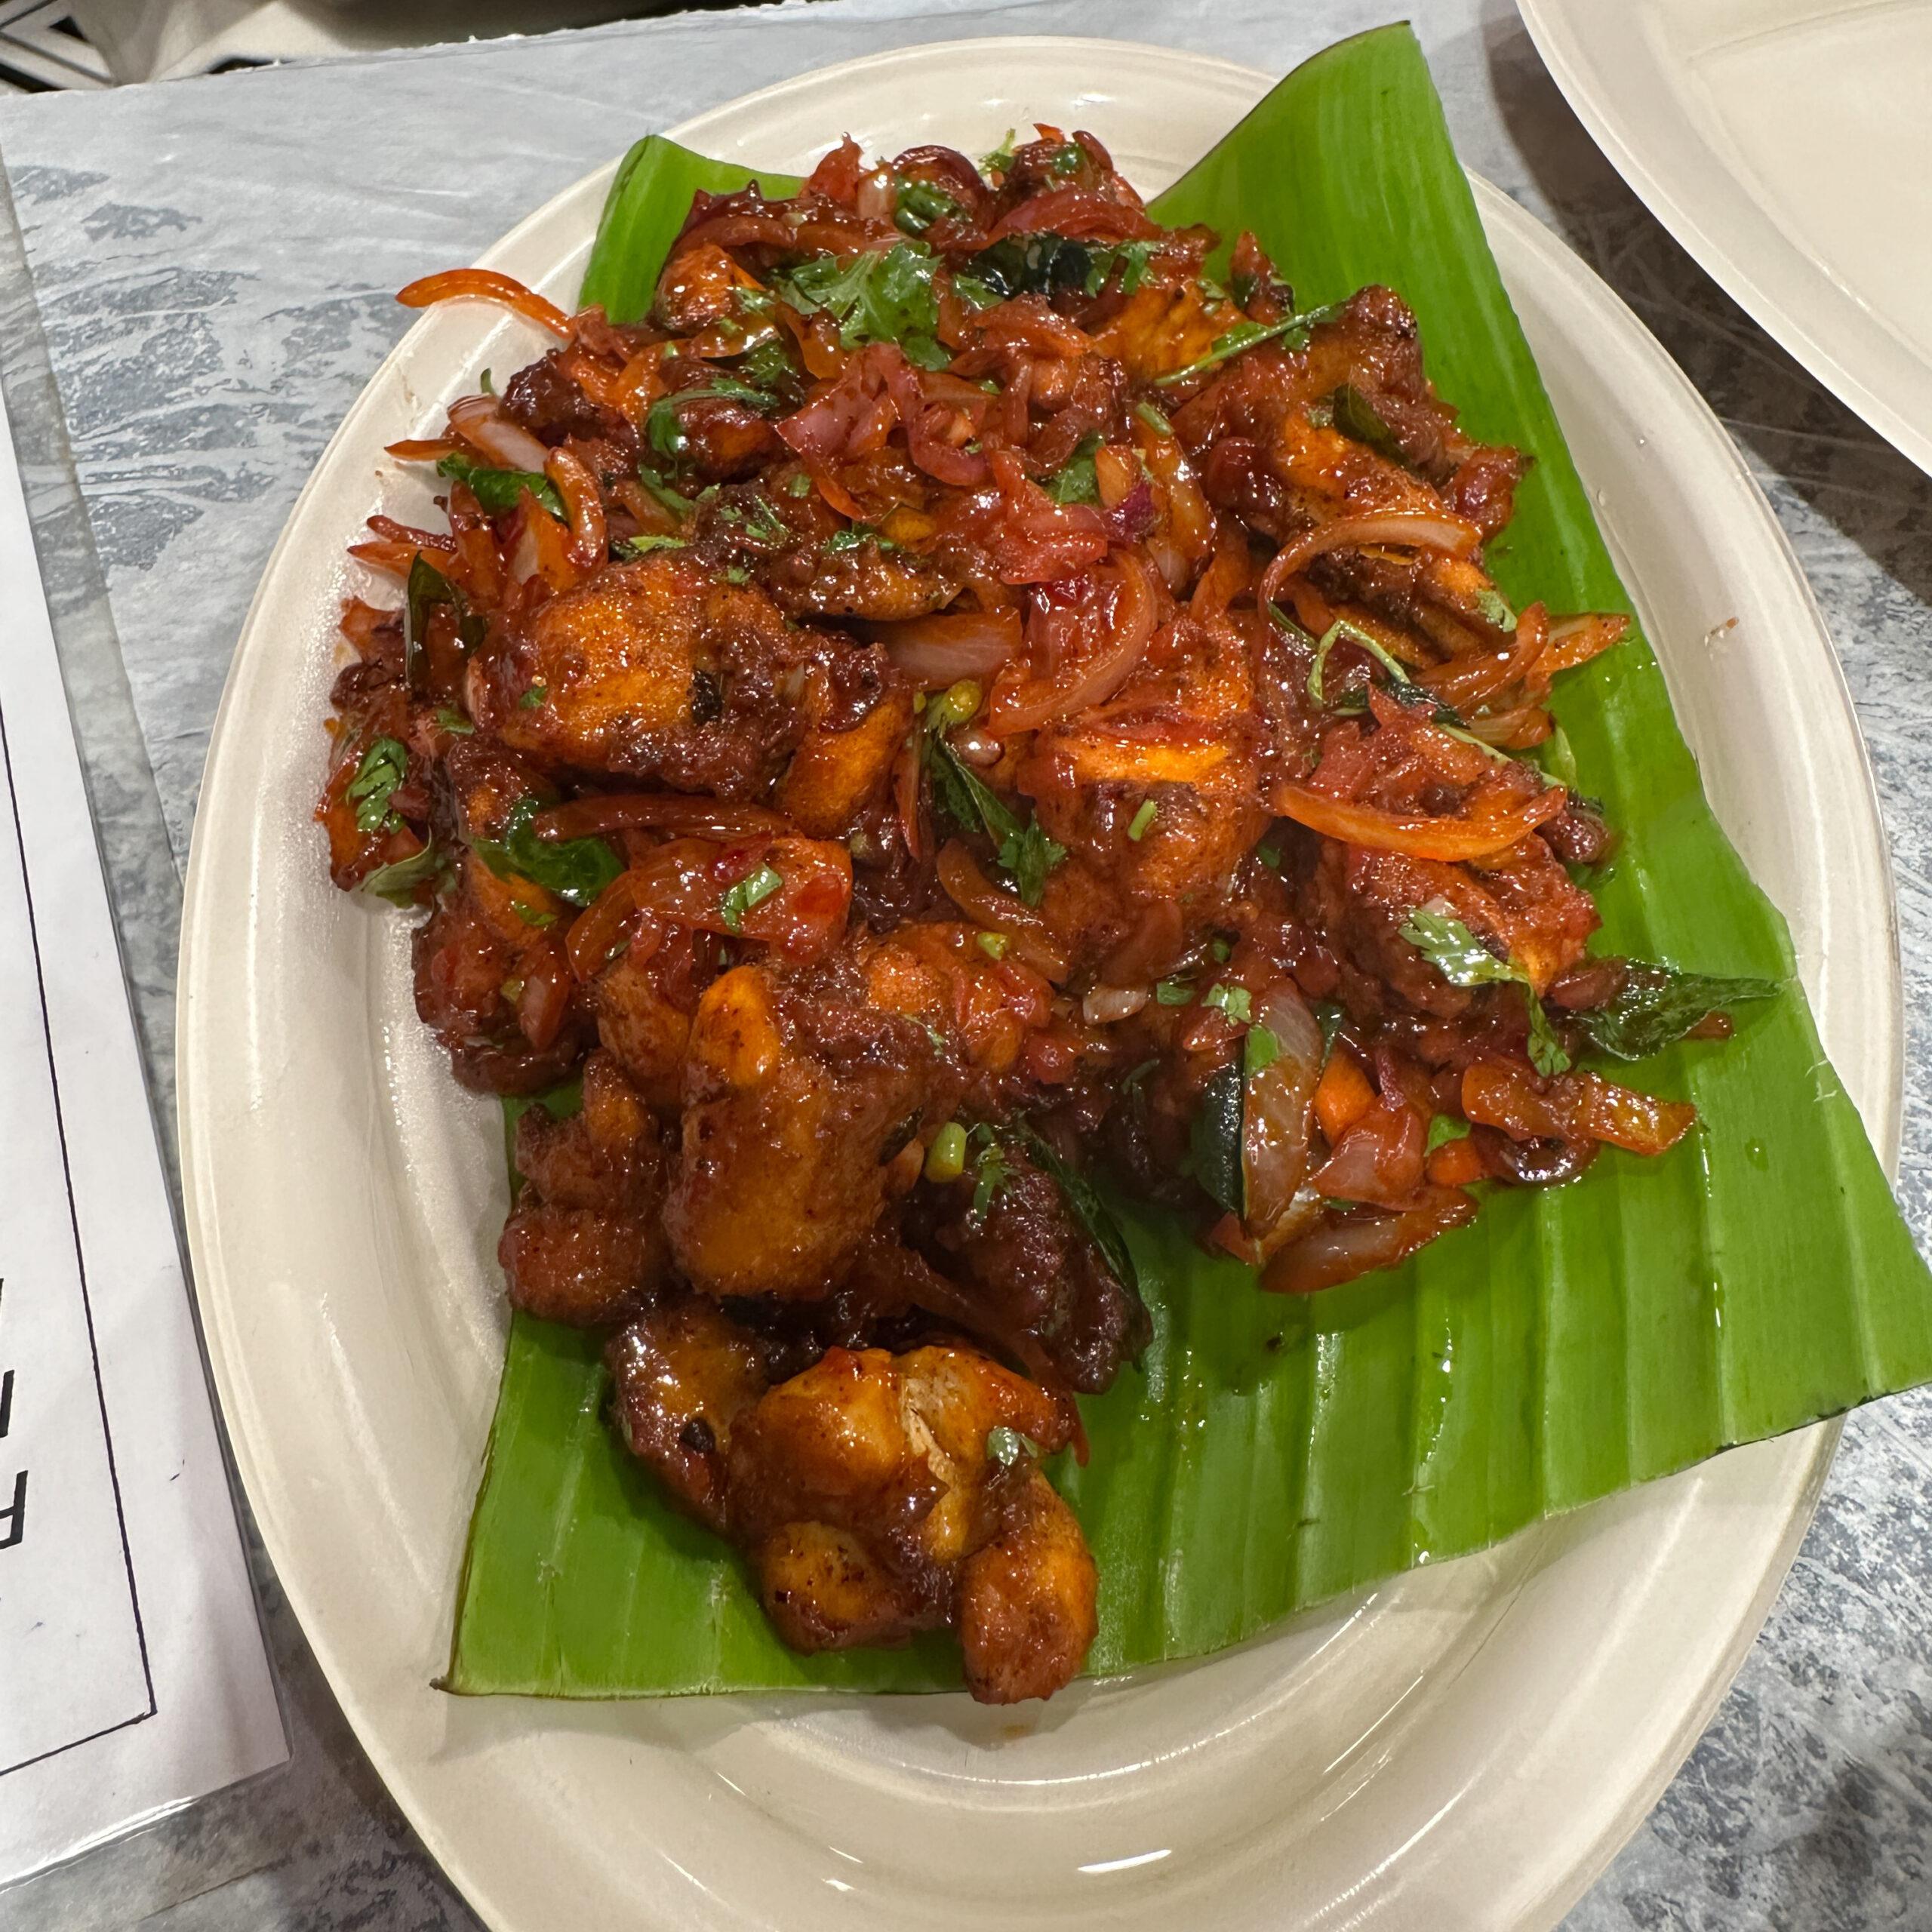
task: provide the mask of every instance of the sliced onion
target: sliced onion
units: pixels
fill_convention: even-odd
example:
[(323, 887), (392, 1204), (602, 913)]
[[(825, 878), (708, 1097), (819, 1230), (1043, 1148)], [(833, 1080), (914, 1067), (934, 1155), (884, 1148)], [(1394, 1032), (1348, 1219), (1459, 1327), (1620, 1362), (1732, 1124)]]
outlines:
[(1472, 1219), (1477, 1211), (1477, 1201), (1459, 1189), (1427, 1188), (1416, 1205), (1399, 1214), (1364, 1215), (1324, 1226), (1279, 1251), (1264, 1269), (1260, 1285), (1272, 1293), (1310, 1294), (1397, 1263), (1447, 1231)]
[(1411, 512), (1341, 517), (1319, 525), (1283, 548), (1270, 563), (1261, 583), (1262, 601), (1277, 599), (1287, 579), (1300, 573), (1317, 558), (1334, 549), (1384, 544), (1417, 546), (1466, 556), (1480, 549), (1481, 534), (1473, 525), (1442, 512)]
[(556, 306), (507, 275), (495, 271), (471, 268), (441, 272), (419, 278), (398, 291), (396, 299), (401, 305), (418, 309), (446, 300), (469, 297), (493, 300), (511, 309), (566, 339), (572, 334), (571, 320)]
[(1254, 1004), (1253, 1024), (1269, 1032), (1279, 1048), (1276, 1058), (1247, 1080), (1244, 1101), (1242, 1150), (1247, 1211), (1244, 1226), (1264, 1256), (1272, 1254), (1296, 1232), (1296, 1223), (1307, 1217), (1291, 1212), (1307, 1171), (1312, 1121), (1312, 1099), (1324, 1060), (1324, 1043), (1321, 1031), (1297, 987), (1284, 983), (1267, 989)]
[(1088, 992), (1082, 1000), (1082, 1019), (1090, 1025), (1108, 1025), (1130, 1017), (1140, 1012), (1149, 1001), (1152, 992), (1148, 986), (1122, 987), (1097, 985)]
[(863, 627), (866, 635), (882, 645), (898, 667), (924, 689), (944, 688), (962, 678), (987, 679), (1012, 658), (1020, 645), (1022, 629), (1020, 614), (1016, 608), (987, 611), (949, 613), (894, 623), (874, 623)]
[(1552, 786), (1518, 808), (1473, 820), (1458, 817), (1414, 818), (1400, 817), (1377, 808), (1338, 799), (1298, 783), (1284, 782), (1277, 784), (1270, 802), (1275, 811), (1327, 836), (1352, 845), (1453, 863), (1480, 858), (1506, 849), (1563, 811), (1568, 795), (1561, 786)]
[(478, 395), (463, 398), (451, 406), (449, 417), (451, 427), (477, 451), (502, 466), (525, 472), (544, 473), (551, 452), (540, 441), (504, 414), (500, 398)]
[(1146, 566), (1136, 553), (1117, 552), (1119, 590), (1107, 639), (1101, 650), (1081, 663), (1064, 683), (1049, 677), (1032, 677), (994, 690), (989, 720), (996, 731), (1016, 734), (1078, 712), (1112, 696), (1137, 669), (1157, 628), (1161, 605)]
[(981, 927), (1008, 935), (1013, 955), (1057, 985), (1064, 981), (1070, 966), (1064, 950), (1042, 915), (1013, 894), (1001, 891), (988, 881), (964, 845), (954, 840), (943, 848), (937, 858), (937, 871), (940, 884), (958, 906)]

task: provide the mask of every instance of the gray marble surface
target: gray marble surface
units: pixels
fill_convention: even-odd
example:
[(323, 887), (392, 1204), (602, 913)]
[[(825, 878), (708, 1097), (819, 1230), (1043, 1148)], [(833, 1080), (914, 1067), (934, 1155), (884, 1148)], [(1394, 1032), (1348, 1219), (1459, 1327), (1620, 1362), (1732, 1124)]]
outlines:
[[(233, 642), (260, 570), (309, 468), (406, 319), (389, 291), (423, 270), (467, 260), (523, 214), (644, 131), (789, 73), (900, 43), (986, 32), (1106, 32), (1220, 53), (1280, 71), (1329, 40), (1395, 14), (1389, 0), (1119, 0), (1104, 13), (1078, 0), (826, 0), (822, 3), (81, 96), (0, 103), (0, 153), (25, 245), (25, 269), (0, 245), (0, 368), (27, 448), (94, 789), (160, 1102), (169, 1101), (173, 921), (207, 740)], [(1790, 1582), (1718, 1717), (1655, 1811), (1566, 1922), (1574, 1932), (1771, 1926), (1788, 1932), (1932, 1924), (1932, 1395), (1921, 1392), (1855, 1415)], [(1832, 625), (1876, 767), (1898, 880), (1909, 1020), (1901, 1195), (1922, 1244), (1932, 1233), (1932, 485), (1798, 368), (1685, 257), (1607, 167), (1564, 106), (1506, 0), (1421, 0), (1412, 8), (1463, 157), (1559, 232), (1636, 308), (1730, 426), (1792, 537)], [(256, 1567), (294, 1744), (291, 1767), (0, 1896), (0, 1932), (144, 1926), (168, 1932), (468, 1927), (477, 1923), (405, 1826), (356, 1747), (257, 1551)]]

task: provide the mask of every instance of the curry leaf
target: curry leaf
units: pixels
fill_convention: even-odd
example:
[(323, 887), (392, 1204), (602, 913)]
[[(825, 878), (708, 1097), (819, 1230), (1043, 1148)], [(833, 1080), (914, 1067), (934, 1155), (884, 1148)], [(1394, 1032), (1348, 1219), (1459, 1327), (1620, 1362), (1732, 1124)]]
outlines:
[(1616, 1057), (1629, 1061), (1645, 1058), (1682, 1038), (1709, 1015), (1740, 1004), (1775, 998), (1780, 989), (1775, 981), (1754, 977), (1727, 977), (1681, 972), (1661, 966), (1633, 964), (1620, 992), (1604, 1007), (1575, 1014), (1574, 1020), (1595, 1047)]
[(1238, 1217), (1245, 1212), (1242, 1140), (1244, 1080), (1240, 1063), (1232, 1061), (1210, 1078), (1191, 1129), (1190, 1142), (1195, 1177), (1211, 1199)]
[(1139, 1277), (1133, 1257), (1118, 1221), (1110, 1208), (1086, 1178), (1060, 1154), (1029, 1122), (1023, 1119), (1018, 1124), (1018, 1135), (1029, 1157), (1054, 1182), (1071, 1212), (1080, 1223), (1117, 1280), (1138, 1298)]
[(1334, 426), (1346, 436), (1370, 448), (1392, 462), (1404, 465), (1407, 460), (1392, 431), (1363, 393), (1351, 383), (1344, 383), (1335, 391), (1332, 401)]

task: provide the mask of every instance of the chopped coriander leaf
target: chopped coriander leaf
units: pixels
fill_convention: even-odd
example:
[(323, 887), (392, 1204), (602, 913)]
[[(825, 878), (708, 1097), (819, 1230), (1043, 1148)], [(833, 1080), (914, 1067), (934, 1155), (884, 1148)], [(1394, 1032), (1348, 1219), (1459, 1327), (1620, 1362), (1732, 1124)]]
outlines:
[(620, 561), (632, 561), (654, 552), (689, 547), (685, 539), (661, 534), (643, 534), (618, 540), (611, 547), (614, 557)]
[(801, 499), (811, 494), (814, 486), (813, 480), (809, 472), (801, 471), (792, 477), (786, 486), (787, 494), (794, 499)]
[(728, 930), (734, 934), (742, 932), (744, 915), (780, 891), (784, 884), (782, 875), (770, 865), (761, 865), (729, 888), (720, 897), (720, 915)]
[(407, 780), (408, 754), (406, 747), (395, 738), (383, 736), (374, 739), (363, 753), (355, 774), (345, 789), (344, 798), (354, 806), (357, 828), (366, 835), (394, 829), (402, 823), (389, 806), (392, 795)]
[(894, 220), (897, 225), (908, 233), (920, 236), (934, 223), (943, 219), (960, 219), (964, 212), (958, 202), (932, 183), (901, 176), (896, 179), (897, 195)]
[(1489, 949), (1462, 920), (1427, 904), (1417, 909), (1400, 929), (1401, 936), (1426, 957), (1451, 984), (1464, 988), (1523, 980), (1522, 969)]
[(1441, 1146), (1453, 1141), (1467, 1137), (1470, 1132), (1470, 1123), (1451, 1115), (1438, 1113), (1432, 1117), (1428, 1130), (1426, 1143), (1426, 1153), (1432, 1153)]
[(514, 510), (526, 489), (543, 509), (560, 521), (569, 521), (568, 511), (557, 488), (542, 473), (479, 465), (460, 454), (452, 454), (441, 459), (435, 466), (438, 475), (464, 482), (474, 492), (483, 510), (496, 515)]
[(961, 759), (943, 734), (949, 709), (928, 705), (923, 737), (922, 761), (931, 779), (934, 803), (961, 830), (980, 832), (995, 842), (998, 863), (1026, 905), (1039, 904), (1048, 875), (1066, 856), (1066, 848), (1047, 836), (1032, 816), (1024, 821)]
[(1202, 996), (1201, 1004), (1221, 1011), (1229, 1020), (1237, 1023), (1247, 1023), (1251, 1017), (1251, 996), (1247, 988), (1231, 982), (1221, 982), (1208, 989)]
[(1134, 842), (1140, 842), (1158, 816), (1158, 803), (1150, 798), (1143, 801), (1135, 813), (1128, 827), (1128, 838)]
[(735, 586), (741, 586), (750, 582), (750, 574), (749, 570), (741, 566), (733, 565), (727, 568), (721, 573), (724, 581)]
[(1034, 817), (1029, 817), (1020, 830), (1001, 841), (997, 856), (1000, 866), (1011, 876), (1023, 901), (1031, 906), (1040, 904), (1048, 875), (1066, 856), (1066, 848), (1048, 836)]
[(546, 930), (555, 925), (557, 916), (552, 911), (531, 905), (520, 900), (513, 899), (511, 903), (513, 909), (520, 920), (526, 924), (540, 930)]
[(500, 841), (473, 840), (472, 850), (499, 878), (524, 877), (580, 909), (589, 906), (625, 869), (612, 849), (602, 838), (592, 836), (552, 842), (538, 838), (532, 823), (541, 806), (536, 797), (525, 794), (510, 811)]
[(782, 339), (774, 335), (758, 343), (743, 355), (738, 365), (742, 374), (762, 392), (780, 389), (797, 381), (797, 372)]
[(943, 1058), (947, 1052), (947, 1042), (945, 1035), (937, 1029), (928, 1024), (926, 1027), (929, 1042), (936, 1057)]
[(435, 715), (438, 724), (443, 730), (455, 736), (473, 735), (475, 728), (474, 724), (465, 715), (445, 705), (438, 708)]
[(1154, 990), (1157, 1003), (1164, 1006), (1178, 1006), (1189, 1004), (1194, 997), (1194, 989), (1190, 981), (1180, 978), (1168, 978), (1157, 983)]
[(980, 173), (987, 175), (1003, 175), (1012, 168), (1015, 156), (1016, 130), (1009, 128), (999, 146), (980, 158), (977, 165)]
[(548, 697), (547, 687), (540, 683), (532, 683), (518, 699), (518, 709), (532, 710), (541, 708)]
[(1211, 942), (1211, 952), (1217, 963), (1225, 964), (1229, 960), (1234, 949), (1233, 943), (1223, 936), (1216, 935)]
[(1267, 325), (1245, 321), (1238, 323), (1215, 342), (1206, 354), (1180, 368), (1156, 378), (1157, 385), (1168, 387), (1207, 371), (1231, 357), (1267, 341), (1278, 340), (1291, 352), (1306, 348), (1314, 328), (1338, 317), (1343, 304), (1332, 304)]
[(1083, 152), (1075, 143), (1068, 142), (1063, 144), (1054, 152), (1048, 164), (1051, 171), (1057, 175), (1067, 176), (1078, 172), (1084, 158)]
[(1243, 1069), (1245, 1076), (1251, 1078), (1264, 1070), (1280, 1057), (1281, 1048), (1278, 1037), (1269, 1029), (1259, 1024), (1251, 1026), (1244, 1038)]
[(862, 252), (843, 264), (830, 253), (814, 257), (778, 278), (777, 290), (804, 315), (825, 311), (838, 324), (841, 345), (849, 349), (872, 342), (895, 342), (909, 361), (925, 369), (943, 369), (952, 359), (951, 352), (936, 339), (940, 312), (934, 276), (943, 263), (922, 242), (903, 242), (884, 253)]
[(825, 540), (820, 547), (826, 552), (836, 554), (857, 550), (870, 543), (883, 553), (895, 552), (901, 547), (870, 525), (859, 523), (847, 525)]
[(679, 517), (688, 515), (696, 506), (692, 500), (675, 490), (648, 466), (640, 465), (638, 474), (638, 483), (658, 502)]
[(1523, 968), (1514, 960), (1498, 958), (1459, 919), (1432, 905), (1418, 907), (1400, 929), (1401, 935), (1432, 963), (1451, 984), (1465, 988), (1512, 982), (1521, 986), (1528, 1015), (1530, 1058), (1539, 1072), (1547, 1075), (1568, 1070), (1571, 1063)]
[(1279, 848), (1271, 842), (1263, 841), (1254, 848), (1254, 856), (1268, 869), (1279, 872), (1283, 863), (1283, 855)]
[(683, 407), (694, 401), (721, 400), (739, 402), (760, 413), (769, 413), (781, 406), (778, 398), (746, 383), (719, 377), (706, 388), (682, 391), (660, 398), (651, 405), (646, 418), (646, 438), (651, 448), (659, 455), (673, 461), (688, 448), (689, 438), (678, 414)]
[(1048, 494), (1060, 504), (1086, 503), (1097, 504), (1100, 500), (1094, 457), (1103, 441), (1097, 434), (1090, 434), (1082, 439), (1068, 461), (1044, 486)]

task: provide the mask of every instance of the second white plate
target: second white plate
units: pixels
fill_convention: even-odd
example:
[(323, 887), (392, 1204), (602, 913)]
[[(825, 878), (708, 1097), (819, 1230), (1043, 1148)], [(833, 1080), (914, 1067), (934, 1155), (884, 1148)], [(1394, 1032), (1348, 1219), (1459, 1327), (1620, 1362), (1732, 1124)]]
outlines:
[[(494, 1247), (504, 1205), (494, 1107), (458, 1091), (412, 1012), (405, 922), (332, 891), (312, 825), (339, 596), (363, 585), (343, 551), (374, 509), (415, 518), (430, 492), (381, 445), (435, 427), (448, 401), (545, 346), (525, 325), (466, 307), (435, 311), (411, 331), (346, 419), (300, 500), (255, 598), (216, 728), (190, 868), (180, 980), (180, 1124), (189, 1232), (208, 1343), (239, 1466), (280, 1579), (359, 1737), (418, 1831), (492, 1926), (971, 1931), (983, 1927), (1532, 1927), (1553, 1923), (1648, 1807), (1698, 1734), (1750, 1643), (1805, 1526), (1836, 1435), (1829, 1427), (1743, 1451), (1302, 1619), (1273, 1637), (1201, 1664), (1075, 1687), (1043, 1710), (988, 1712), (960, 1697), (719, 1699), (585, 1706), (453, 1700), (436, 1691), (505, 1330)], [(1896, 1149), (1900, 1025), (1889, 881), (1868, 771), (1829, 640), (1775, 523), (1715, 420), (1634, 317), (1542, 227), (1479, 183), (1482, 215), (1573, 448), (1646, 620), (1719, 815), (1788, 917), (1827, 1046), (1888, 1162)], [(801, 169), (843, 131), (885, 153), (934, 138), (978, 151), (1035, 118), (1093, 128), (1149, 192), (1195, 160), (1270, 85), (1263, 74), (1173, 51), (1104, 42), (1009, 39), (917, 48), (800, 78), (670, 131), (697, 148), (777, 168)], [(610, 173), (605, 170), (522, 223), (485, 259), (568, 303), (574, 295)]]
[(1647, 206), (1710, 275), (1811, 373), (1922, 468), (1932, 472), (1932, 0), (1518, 0), (1536, 46), (1578, 116)]

